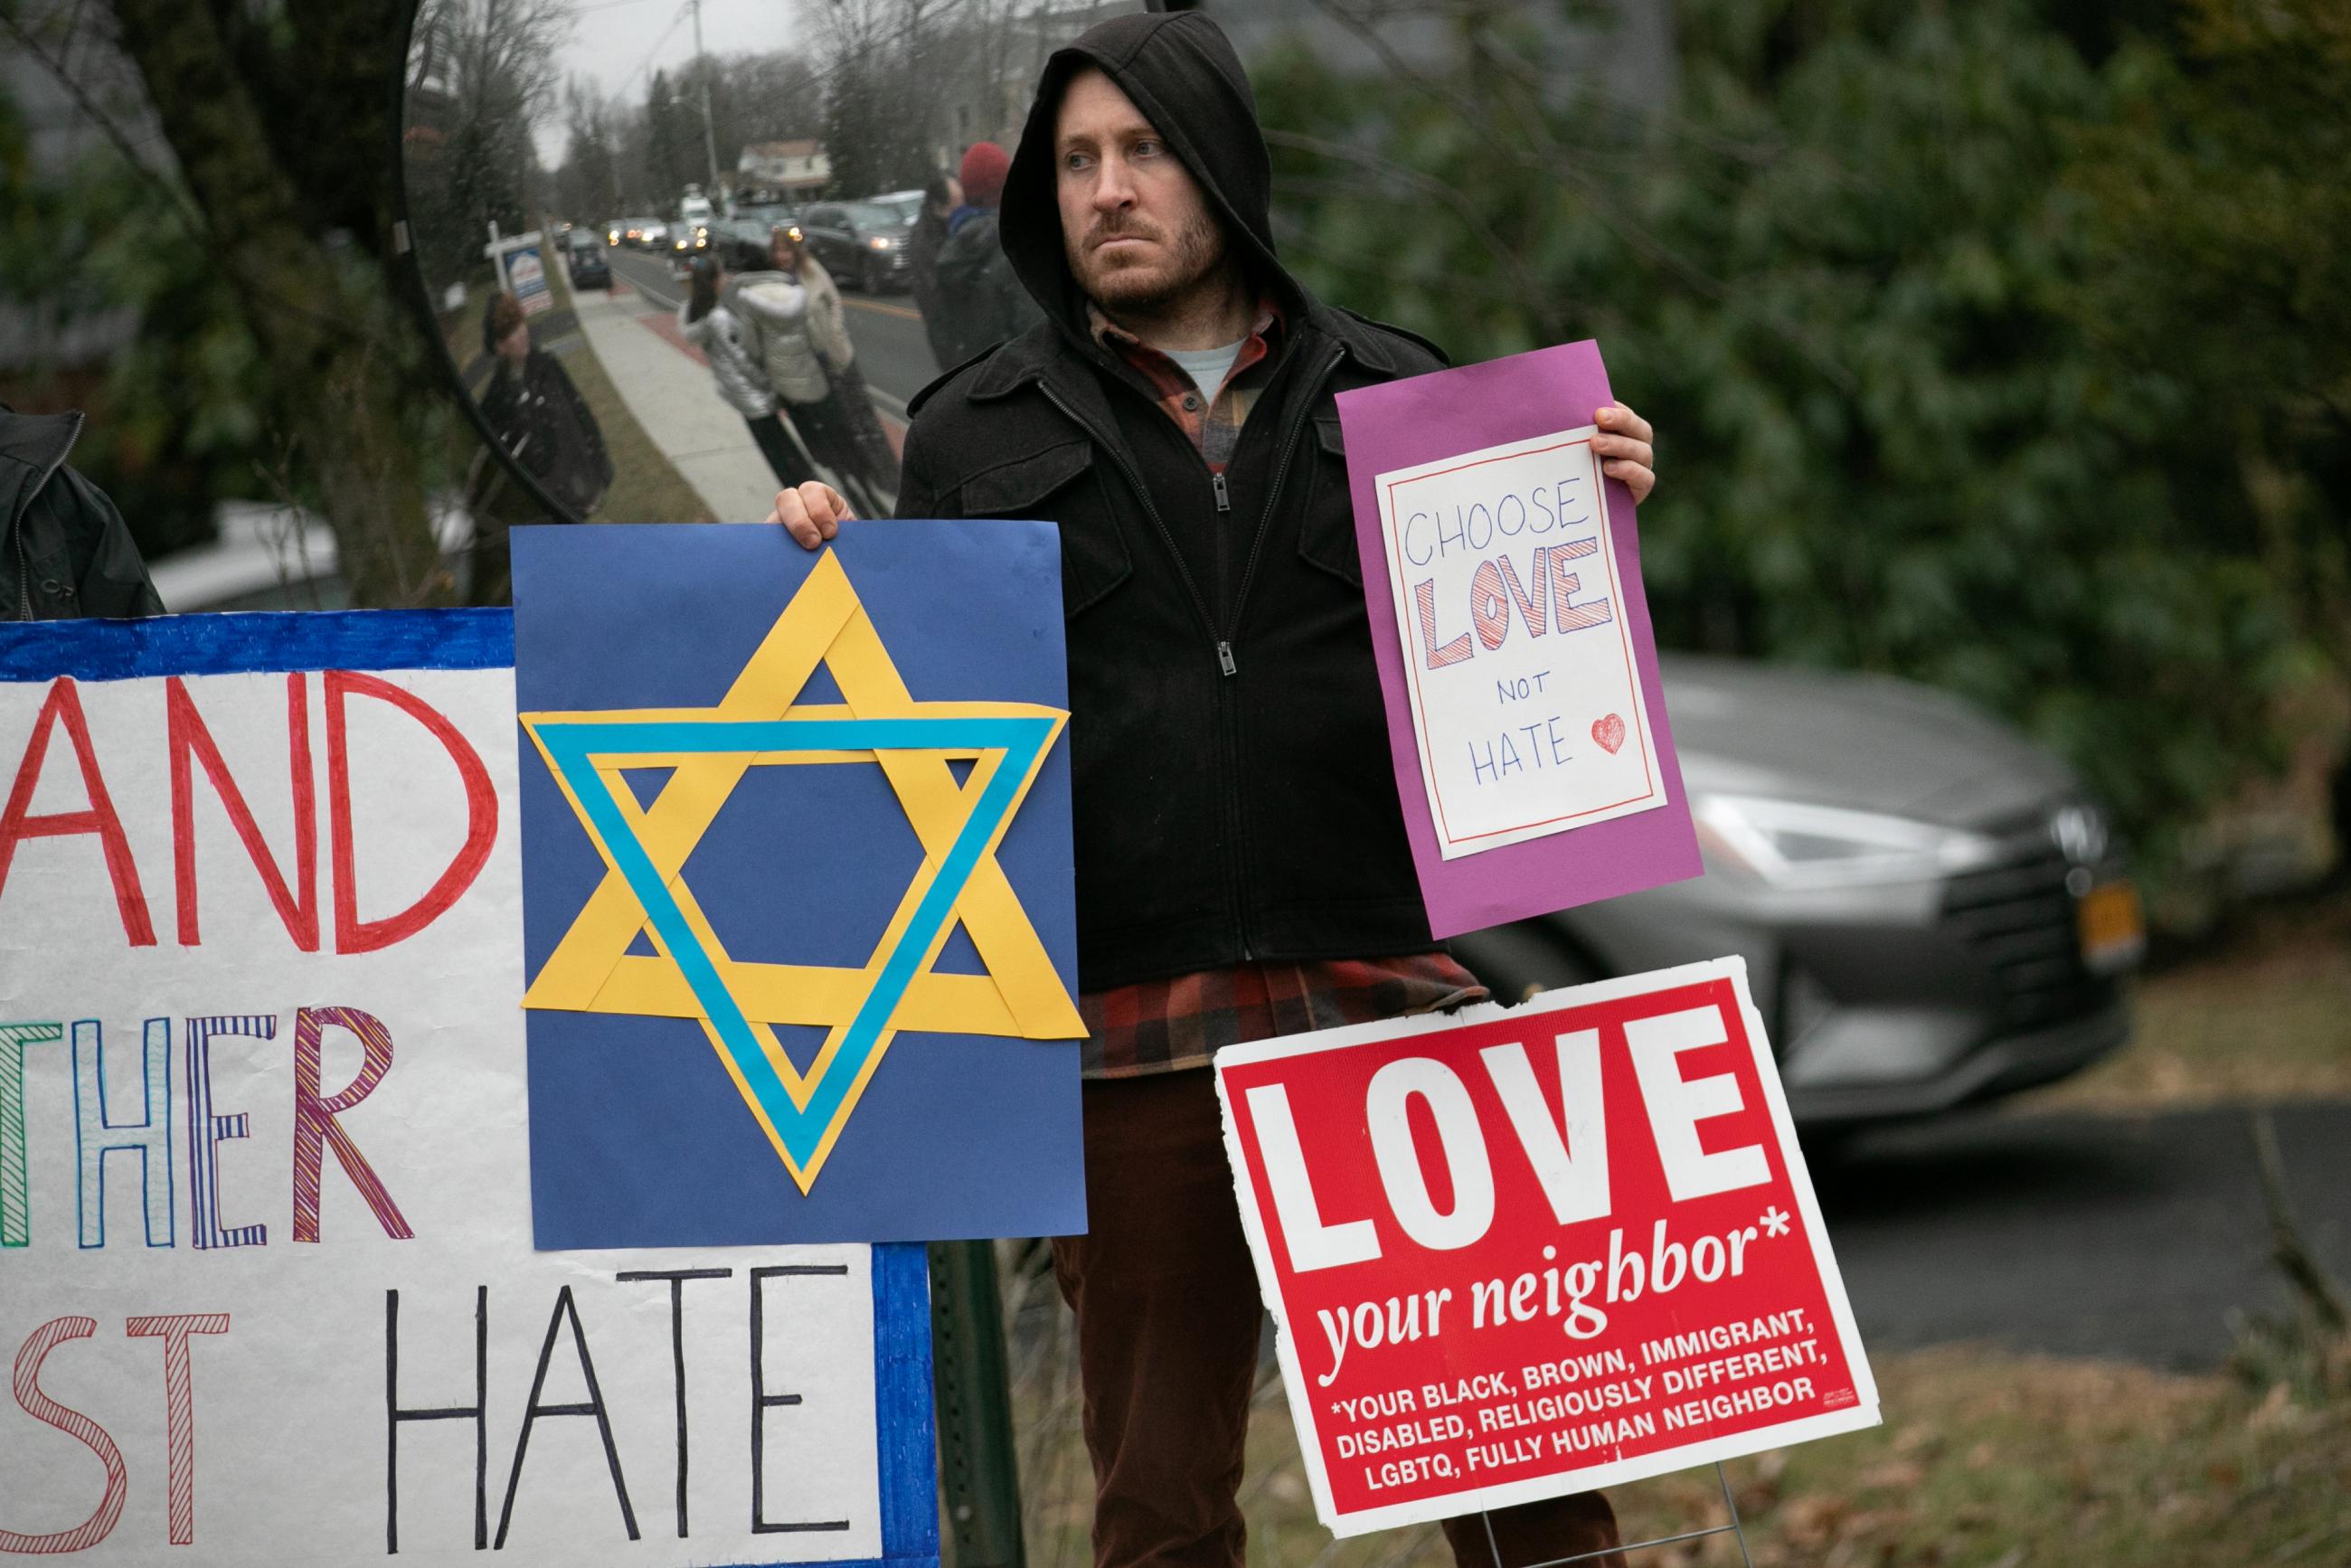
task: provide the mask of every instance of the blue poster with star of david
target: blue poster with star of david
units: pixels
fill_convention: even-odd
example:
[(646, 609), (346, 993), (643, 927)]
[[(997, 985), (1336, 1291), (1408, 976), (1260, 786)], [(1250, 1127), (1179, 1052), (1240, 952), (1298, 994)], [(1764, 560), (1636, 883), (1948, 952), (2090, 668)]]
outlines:
[(536, 1246), (546, 1249), (942, 1239), (1083, 1231), (1072, 861), (1058, 535), (1044, 523), (851, 522), (822, 551), (805, 551), (781, 528), (739, 525), (603, 526), (517, 529), (513, 543), (531, 1185)]

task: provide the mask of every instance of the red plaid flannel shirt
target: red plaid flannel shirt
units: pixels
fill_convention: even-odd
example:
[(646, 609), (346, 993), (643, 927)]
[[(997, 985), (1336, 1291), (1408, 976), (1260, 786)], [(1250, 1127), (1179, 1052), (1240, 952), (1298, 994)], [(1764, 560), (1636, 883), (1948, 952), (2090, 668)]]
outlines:
[(1252, 963), (1081, 994), (1079, 1008), (1089, 1034), (1081, 1055), (1085, 1076), (1095, 1080), (1131, 1077), (1206, 1065), (1215, 1051), (1228, 1045), (1291, 1033), (1442, 1009), (1487, 998), (1487, 990), (1455, 960), (1442, 951), (1395, 957), (1298, 963)]
[[(1079, 1009), (1089, 1033), (1081, 1055), (1084, 1076), (1098, 1079), (1130, 1077), (1204, 1065), (1223, 1046), (1280, 1035), (1441, 1009), (1486, 998), (1488, 993), (1474, 977), (1443, 951), (1374, 959), (1248, 964), (1081, 994)], [(1281, 326), (1277, 309), (1261, 300), (1249, 334), (1216, 396), (1204, 401), (1190, 376), (1176, 363), (1092, 310), (1090, 322), (1096, 340), (1116, 353), (1155, 390), (1159, 406), (1190, 438), (1212, 473), (1225, 470), (1258, 392), (1270, 372), (1271, 341)]]
[(1272, 341), (1282, 323), (1271, 299), (1260, 300), (1251, 329), (1215, 397), (1204, 400), (1191, 376), (1174, 361), (1107, 319), (1095, 307), (1089, 306), (1090, 326), (1097, 341), (1116, 354), (1151, 385), (1160, 407), (1190, 438), (1212, 473), (1222, 473), (1228, 465), (1243, 424), (1269, 372), (1249, 373), (1270, 360)]

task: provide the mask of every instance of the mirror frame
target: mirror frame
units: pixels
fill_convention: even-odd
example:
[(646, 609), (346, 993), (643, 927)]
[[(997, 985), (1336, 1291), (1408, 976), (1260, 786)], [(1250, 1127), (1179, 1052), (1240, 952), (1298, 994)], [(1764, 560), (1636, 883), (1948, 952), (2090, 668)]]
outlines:
[(590, 520), (573, 514), (506, 449), (464, 379), (464, 367), (457, 362), (443, 331), (410, 215), (410, 194), (405, 156), (408, 69), (413, 48), (415, 22), (425, 0), (403, 0), (393, 78), (395, 110), (392, 118), (392, 214), (395, 260), (407, 276), (409, 302), (443, 369), (446, 390), (488, 455), (546, 516), (547, 522), (578, 524)]

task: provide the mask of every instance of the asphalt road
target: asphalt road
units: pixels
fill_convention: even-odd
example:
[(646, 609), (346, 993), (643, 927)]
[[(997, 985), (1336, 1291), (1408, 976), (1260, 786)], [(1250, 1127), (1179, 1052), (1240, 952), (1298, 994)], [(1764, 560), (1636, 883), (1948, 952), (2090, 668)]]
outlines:
[[(842, 292), (851, 336), (860, 365), (883, 414), (903, 420), (905, 402), (939, 373), (920, 318), (904, 294), (889, 293), (869, 298), (844, 285)], [(654, 303), (674, 309), (684, 294), (684, 281), (673, 277), (664, 257), (622, 247), (611, 247), (605, 253), (616, 274)]]
[[(2266, 1255), (2269, 1230), (2243, 1111), (2204, 1110), (2141, 1117), (1978, 1115), (1876, 1135), (1815, 1176), (1829, 1229), (1865, 1343), (1884, 1351), (1970, 1339), (2054, 1354), (2112, 1357), (2179, 1369), (2211, 1368), (2231, 1350), (2232, 1313), (2283, 1313), (2291, 1299)], [(2274, 1118), (2289, 1186), (2307, 1239), (2340, 1278), (2351, 1278), (2351, 1102), (2281, 1106)]]

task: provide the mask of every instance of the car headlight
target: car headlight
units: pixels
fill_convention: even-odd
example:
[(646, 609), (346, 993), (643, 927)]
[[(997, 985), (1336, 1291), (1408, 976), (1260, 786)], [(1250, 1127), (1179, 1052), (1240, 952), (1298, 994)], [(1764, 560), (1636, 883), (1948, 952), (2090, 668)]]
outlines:
[(1694, 800), (1694, 816), (1709, 831), (1710, 845), (1766, 881), (1783, 887), (1813, 888), (1934, 880), (1997, 859), (1997, 845), (1983, 835), (1904, 817), (1777, 799), (1709, 794)]
[(867, 242), (871, 248), (877, 251), (886, 251), (893, 248), (895, 242), (885, 236), (874, 236)]

